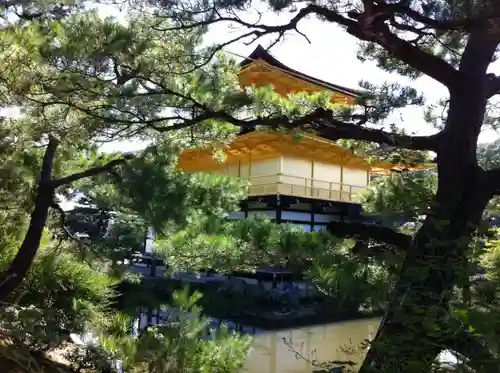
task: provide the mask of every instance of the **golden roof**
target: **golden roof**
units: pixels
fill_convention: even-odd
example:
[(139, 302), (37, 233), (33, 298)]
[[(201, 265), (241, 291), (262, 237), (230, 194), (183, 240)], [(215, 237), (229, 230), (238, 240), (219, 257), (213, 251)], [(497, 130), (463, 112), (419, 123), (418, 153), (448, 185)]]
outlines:
[(383, 175), (388, 174), (392, 171), (410, 171), (412, 172), (432, 169), (436, 168), (436, 164), (432, 163), (428, 163), (418, 164), (413, 166), (409, 166), (404, 164), (395, 164), (387, 162), (382, 162), (384, 163), (379, 163), (375, 165), (371, 168), (371, 173), (374, 174)]
[[(363, 158), (356, 155), (332, 141), (307, 134), (301, 134), (299, 139), (283, 133), (263, 131), (255, 131), (236, 137), (229, 147), (224, 148), (227, 163), (232, 164), (242, 161), (247, 162), (251, 160), (268, 159), (283, 156), (287, 156), (305, 159), (312, 159), (326, 163), (343, 165), (347, 167), (370, 170), (374, 173), (381, 174), (403, 167), (389, 163), (380, 163), (372, 166)], [(272, 85), (277, 93), (284, 95), (297, 92), (318, 92), (327, 90), (332, 93), (332, 101), (339, 104), (354, 105), (357, 98), (361, 92), (317, 79), (294, 70), (283, 64), (267, 52), (260, 44), (240, 65), (239, 81), (242, 87), (247, 87), (253, 84), (257, 86)], [(215, 146), (202, 149), (188, 149), (182, 153), (179, 162), (179, 167), (186, 171), (207, 171), (219, 168), (222, 164), (214, 158)], [(414, 166), (415, 170), (434, 168), (433, 164)]]
[[(285, 133), (262, 131), (255, 131), (246, 134), (237, 136), (229, 146), (222, 149), (226, 157), (224, 163), (230, 164), (275, 158), (281, 156), (287, 156), (296, 158), (307, 159), (359, 169), (370, 170), (375, 173), (381, 174), (403, 167), (389, 163), (380, 163), (373, 165), (369, 164), (364, 158), (355, 155), (350, 151), (338, 145), (332, 141), (308, 134), (302, 134), (296, 137)], [(191, 172), (215, 170), (221, 166), (221, 162), (214, 157), (214, 152), (217, 148), (213, 146), (202, 149), (187, 149), (181, 155), (179, 161), (179, 167), (185, 171)], [(434, 168), (433, 164), (414, 166), (415, 170)]]
[(260, 44), (240, 65), (241, 69), (239, 75), (240, 85), (243, 87), (248, 87), (254, 84), (259, 87), (271, 84), (276, 92), (284, 96), (291, 93), (305, 92), (312, 93), (320, 92), (326, 90), (332, 92), (332, 102), (340, 104), (354, 105), (357, 96), (362, 92), (336, 85), (307, 75), (293, 69), (283, 64), (267, 52)]

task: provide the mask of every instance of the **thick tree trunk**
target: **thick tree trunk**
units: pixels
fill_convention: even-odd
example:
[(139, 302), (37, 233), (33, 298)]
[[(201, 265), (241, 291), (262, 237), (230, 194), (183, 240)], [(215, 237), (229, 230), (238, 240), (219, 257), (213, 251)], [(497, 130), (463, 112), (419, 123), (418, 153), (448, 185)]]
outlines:
[(8, 298), (12, 293), (21, 283), (25, 277), (32, 263), (39, 248), (44, 229), (46, 224), (50, 207), (53, 202), (54, 190), (51, 184), (53, 163), (58, 143), (56, 140), (51, 138), (45, 152), (42, 164), (42, 168), (38, 184), (34, 207), (31, 216), (29, 226), (22, 243), (14, 259), (9, 266), (8, 270), (0, 277), (0, 302), (6, 302)]
[[(472, 233), (479, 221), (489, 198), (484, 191), (484, 171), (477, 166), (476, 157), (477, 140), (484, 113), (486, 100), (478, 91), (482, 93), (481, 79), (475, 81), (470, 81), (450, 93), (450, 106), (447, 125), (439, 142), (437, 163), (439, 176), (438, 189), (431, 211), (410, 246), (397, 284), (394, 290), (392, 302), (385, 316), (361, 370), (364, 373), (373, 371), (386, 373), (393, 372), (416, 373), (429, 372), (439, 352), (449, 347), (450, 330), (444, 330), (449, 318), (448, 305), (453, 288), (463, 274), (464, 263)], [(484, 368), (491, 368), (490, 364)]]
[(447, 337), (452, 331), (446, 329), (447, 320), (449, 315), (448, 304), (454, 286), (458, 281), (465, 257), (470, 235), (468, 225), (478, 220), (482, 209), (479, 205), (486, 205), (477, 201), (477, 208), (471, 211), (465, 206), (453, 216), (448, 216), (447, 220), (428, 217), (413, 243), (405, 260), (399, 282), (396, 286), (391, 306), (381, 324), (376, 340), (367, 357), (363, 372), (372, 364), (371, 368), (376, 368), (376, 372), (397, 372), (414, 373), (430, 372), (430, 368), (438, 354), (446, 348), (451, 348)]

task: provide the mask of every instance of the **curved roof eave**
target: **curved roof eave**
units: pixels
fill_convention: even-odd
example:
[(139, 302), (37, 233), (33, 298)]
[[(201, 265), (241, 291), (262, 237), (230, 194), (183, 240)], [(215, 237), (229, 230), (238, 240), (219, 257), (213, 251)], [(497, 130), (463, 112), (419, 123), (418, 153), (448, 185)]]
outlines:
[(271, 65), (279, 69), (284, 71), (293, 76), (326, 89), (343, 93), (355, 97), (359, 96), (367, 93), (362, 91), (333, 84), (304, 74), (285, 65), (274, 57), (264, 48), (259, 44), (254, 51), (240, 63), (240, 67), (243, 68), (258, 60), (262, 60)]

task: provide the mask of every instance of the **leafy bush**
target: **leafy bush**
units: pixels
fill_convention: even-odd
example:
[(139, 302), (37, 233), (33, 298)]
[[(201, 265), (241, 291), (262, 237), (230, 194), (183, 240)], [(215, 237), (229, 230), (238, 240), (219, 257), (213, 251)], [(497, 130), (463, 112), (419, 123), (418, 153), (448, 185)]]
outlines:
[[(16, 290), (5, 307), (1, 311), (0, 327), (7, 330), (20, 341), (35, 349), (47, 349), (60, 341), (60, 332), (69, 330), (77, 333), (83, 330), (86, 324), (98, 319), (106, 310), (115, 295), (112, 287), (114, 280), (105, 274), (97, 272), (86, 264), (77, 262), (72, 256), (54, 251), (54, 247), (50, 245), (45, 247), (35, 260), (27, 276), (21, 285)], [(0, 271), (6, 268), (10, 260), (10, 256), (1, 256)]]

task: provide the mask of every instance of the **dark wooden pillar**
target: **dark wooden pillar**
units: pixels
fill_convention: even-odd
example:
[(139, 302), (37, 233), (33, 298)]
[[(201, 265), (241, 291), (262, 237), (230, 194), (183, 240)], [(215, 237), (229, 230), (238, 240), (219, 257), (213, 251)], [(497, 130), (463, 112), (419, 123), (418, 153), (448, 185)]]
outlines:
[(310, 231), (312, 232), (314, 231), (315, 223), (315, 215), (316, 203), (312, 202), (314, 203), (311, 203), (311, 210), (310, 215), (311, 213), (310, 220)]
[(150, 305), (147, 309), (147, 327), (153, 326), (152, 325), (153, 313), (153, 309)]
[(243, 202), (243, 210), (245, 219), (248, 218), (248, 206), (249, 204), (248, 199), (244, 201)]
[(276, 198), (276, 204), (275, 202), (276, 210), (276, 221), (279, 225), (282, 221), (282, 207), (280, 195), (277, 195)]

